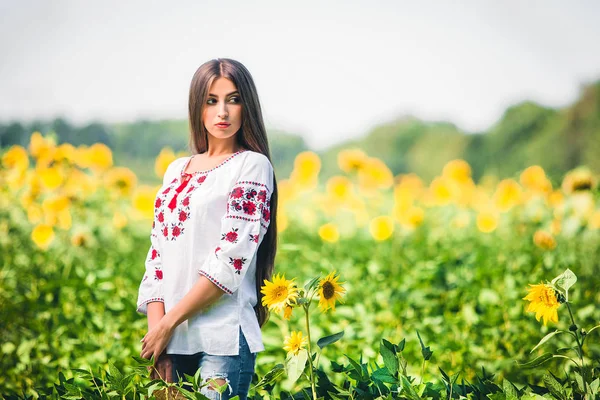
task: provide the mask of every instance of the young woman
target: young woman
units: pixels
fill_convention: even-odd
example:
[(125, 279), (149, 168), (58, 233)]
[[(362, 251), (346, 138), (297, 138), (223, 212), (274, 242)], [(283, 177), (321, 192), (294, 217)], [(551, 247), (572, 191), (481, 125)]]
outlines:
[[(270, 153), (257, 92), (251, 75), (241, 63), (230, 59), (214, 59), (200, 66), (192, 79), (189, 97), (190, 146), (194, 155), (177, 159), (169, 165), (156, 198), (150, 248), (145, 263), (146, 271), (139, 288), (137, 311), (148, 316), (148, 332), (142, 340), (142, 358), (156, 358), (154, 376), (169, 381), (176, 381), (186, 373), (193, 376), (200, 367), (203, 380), (210, 383), (202, 390), (206, 397), (228, 399), (236, 395), (246, 398), (254, 371), (256, 353), (264, 349), (260, 329), (268, 317), (268, 310), (261, 302), (260, 286), (272, 276), (276, 247), (277, 186), (270, 159)], [(215, 388), (225, 383), (227, 387), (221, 398)]]

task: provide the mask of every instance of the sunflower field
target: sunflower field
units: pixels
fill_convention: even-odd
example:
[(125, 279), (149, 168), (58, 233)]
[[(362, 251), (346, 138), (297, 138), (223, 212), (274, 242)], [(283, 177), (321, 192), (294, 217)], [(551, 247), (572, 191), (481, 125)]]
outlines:
[[(394, 176), (386, 164), (356, 148), (338, 152), (339, 174), (324, 181), (320, 180), (321, 159), (313, 152), (299, 153), (289, 177), (277, 176), (279, 189), (277, 275), (262, 288), (272, 316), (263, 329), (266, 351), (259, 353), (251, 398), (373, 399), (402, 398), (595, 398), (600, 384), (600, 284), (600, 199), (596, 172), (582, 166), (565, 174), (561, 182), (552, 182), (541, 167), (532, 165), (513, 177), (486, 177), (474, 183), (469, 164), (462, 160), (451, 160), (430, 183), (413, 174)], [(139, 342), (146, 332), (146, 318), (135, 312), (138, 286), (143, 275), (157, 186), (141, 185), (132, 170), (114, 165), (111, 150), (103, 144), (75, 147), (34, 132), (28, 147), (14, 146), (2, 152), (0, 175), (0, 396), (7, 398), (160, 398), (158, 389), (167, 384), (149, 380)], [(160, 179), (171, 161), (182, 155), (165, 148), (156, 158), (155, 173)], [(188, 389), (184, 398), (204, 398)]]

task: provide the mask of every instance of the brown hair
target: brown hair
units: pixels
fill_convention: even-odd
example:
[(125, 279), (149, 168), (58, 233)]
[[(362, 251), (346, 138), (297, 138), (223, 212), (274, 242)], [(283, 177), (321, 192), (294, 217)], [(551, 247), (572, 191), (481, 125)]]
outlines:
[[(216, 78), (223, 77), (232, 81), (236, 87), (240, 95), (242, 106), (242, 125), (236, 135), (237, 142), (243, 148), (263, 154), (271, 161), (270, 152), (260, 104), (256, 88), (251, 75), (244, 65), (232, 59), (221, 58), (211, 60), (201, 65), (194, 74), (190, 87), (189, 98), (189, 112), (190, 148), (196, 153), (202, 153), (208, 151), (208, 136), (202, 117), (210, 87)], [(261, 328), (269, 317), (268, 307), (262, 305), (262, 295), (260, 289), (265, 279), (270, 280), (274, 269), (274, 263), (277, 247), (277, 230), (276, 221), (278, 193), (276, 179), (273, 175), (273, 185), (270, 203), (270, 223), (257, 252), (256, 273), (256, 281), (257, 303), (254, 308)]]

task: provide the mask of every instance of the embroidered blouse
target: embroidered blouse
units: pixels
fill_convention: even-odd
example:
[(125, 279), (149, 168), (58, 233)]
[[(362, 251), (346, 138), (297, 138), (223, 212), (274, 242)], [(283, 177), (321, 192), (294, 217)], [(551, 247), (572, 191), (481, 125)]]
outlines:
[(176, 328), (166, 349), (168, 354), (194, 354), (200, 352), (216, 355), (237, 355), (239, 348), (239, 331), (240, 326), (253, 353), (264, 350), (260, 328), (253, 308), (257, 302), (257, 294), (255, 285), (256, 253), (270, 222), (270, 199), (273, 186), (273, 169), (267, 157), (254, 151), (242, 150), (235, 153), (214, 168), (189, 174), (184, 172), (193, 156), (178, 158), (169, 165), (164, 176), (163, 184), (155, 199), (153, 223), (150, 238), (150, 244), (145, 263), (145, 272), (138, 290), (137, 311), (147, 315), (147, 304), (156, 301), (163, 302), (166, 313), (182, 299), (202, 275), (225, 292), (213, 305), (185, 321)]

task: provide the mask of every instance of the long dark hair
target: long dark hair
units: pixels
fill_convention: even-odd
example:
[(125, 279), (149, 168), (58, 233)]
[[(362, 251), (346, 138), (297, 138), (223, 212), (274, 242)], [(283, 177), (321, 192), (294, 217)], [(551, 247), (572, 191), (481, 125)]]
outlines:
[[(190, 87), (189, 98), (189, 113), (190, 147), (196, 154), (208, 151), (208, 135), (202, 117), (210, 87), (216, 78), (223, 77), (232, 81), (236, 87), (240, 95), (242, 107), (242, 124), (240, 129), (236, 134), (238, 145), (243, 148), (263, 154), (271, 161), (270, 151), (258, 96), (254, 82), (251, 75), (244, 65), (232, 59), (221, 58), (211, 60), (201, 65), (194, 74)], [(260, 290), (264, 280), (271, 280), (274, 268), (274, 261), (277, 249), (277, 213), (278, 195), (276, 177), (273, 175), (273, 185), (270, 203), (270, 223), (257, 252), (256, 273), (256, 281), (257, 303), (254, 309), (261, 328), (269, 317), (268, 307), (262, 305), (262, 294)]]

